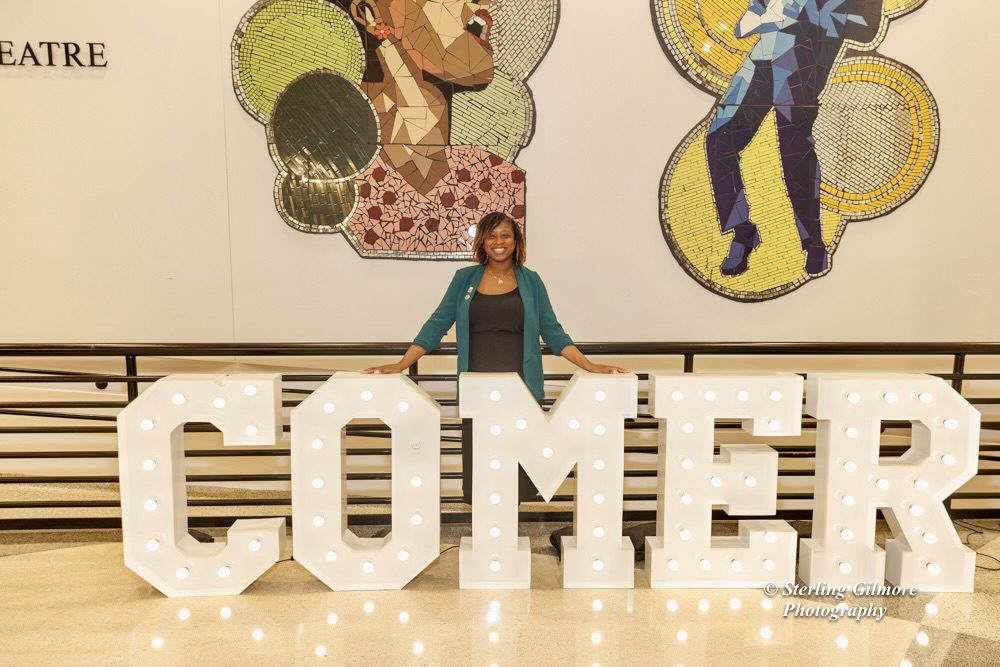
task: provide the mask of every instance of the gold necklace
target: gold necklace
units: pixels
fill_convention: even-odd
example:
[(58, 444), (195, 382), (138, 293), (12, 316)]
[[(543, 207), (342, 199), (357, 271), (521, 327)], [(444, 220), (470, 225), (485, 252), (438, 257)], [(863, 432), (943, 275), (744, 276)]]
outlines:
[[(503, 285), (504, 284), (504, 280), (500, 277), (495, 274), (492, 270), (488, 269), (487, 270), (491, 276), (496, 280), (499, 285)], [(504, 275), (505, 277), (509, 274), (505, 273)], [(511, 270), (510, 275), (514, 274)]]

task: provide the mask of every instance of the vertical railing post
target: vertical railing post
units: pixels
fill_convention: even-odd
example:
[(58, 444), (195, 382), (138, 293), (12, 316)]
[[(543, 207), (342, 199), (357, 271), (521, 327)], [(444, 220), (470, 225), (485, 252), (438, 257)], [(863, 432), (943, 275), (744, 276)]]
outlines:
[[(125, 354), (125, 367), (126, 375), (133, 378), (137, 375), (137, 359), (135, 354)], [(138, 383), (135, 379), (130, 379), (126, 381), (127, 389), (127, 398), (130, 403), (138, 397)]]
[[(952, 374), (964, 374), (965, 371), (966, 353), (956, 353), (954, 357)], [(963, 381), (964, 380), (960, 377), (952, 379), (952, 387), (960, 394), (962, 393)]]

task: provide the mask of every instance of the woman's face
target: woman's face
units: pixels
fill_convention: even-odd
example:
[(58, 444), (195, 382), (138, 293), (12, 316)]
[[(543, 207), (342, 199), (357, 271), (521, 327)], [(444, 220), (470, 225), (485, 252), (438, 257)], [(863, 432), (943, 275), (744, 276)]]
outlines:
[(505, 219), (489, 232), (484, 240), (484, 247), (489, 258), (498, 262), (503, 262), (512, 257), (517, 249), (512, 223)]
[(444, 81), (463, 86), (487, 85), (493, 78), (493, 55), (490, 39), (493, 29), (492, 18), (487, 10), (491, 0), (468, 1), (458, 0), (389, 0), (392, 23), (398, 30), (402, 26), (401, 40), (403, 45), (424, 72)]

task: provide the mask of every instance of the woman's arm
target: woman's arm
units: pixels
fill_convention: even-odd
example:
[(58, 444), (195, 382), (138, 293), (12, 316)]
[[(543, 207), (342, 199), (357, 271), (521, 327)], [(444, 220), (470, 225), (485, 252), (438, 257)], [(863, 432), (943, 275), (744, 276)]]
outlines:
[(552, 307), (545, 287), (540, 277), (536, 273), (538, 286), (538, 297), (540, 329), (541, 336), (553, 351), (588, 372), (601, 373), (625, 373), (632, 372), (627, 369), (615, 366), (603, 364), (594, 364), (575, 346), (558, 321)]
[(387, 374), (401, 373), (412, 365), (428, 352), (421, 346), (415, 344), (411, 344), (402, 358), (397, 363), (374, 367), (370, 367), (363, 370), (362, 373)]
[(414, 363), (428, 352), (436, 348), (445, 334), (455, 322), (457, 297), (456, 291), (462, 288), (461, 282), (457, 271), (439, 305), (425, 323), (412, 343), (402, 358), (394, 364), (366, 368), (361, 372), (385, 374), (400, 373)]
[(550, 302), (544, 283), (539, 275), (535, 272), (535, 286), (539, 323), (539, 330), (541, 337), (554, 353), (561, 355), (565, 348), (573, 345), (573, 341), (558, 321)]
[(626, 373), (631, 373), (629, 369), (611, 365), (603, 364), (595, 364), (588, 359), (576, 346), (571, 344), (564, 347), (560, 353), (561, 356), (588, 372), (609, 374)]

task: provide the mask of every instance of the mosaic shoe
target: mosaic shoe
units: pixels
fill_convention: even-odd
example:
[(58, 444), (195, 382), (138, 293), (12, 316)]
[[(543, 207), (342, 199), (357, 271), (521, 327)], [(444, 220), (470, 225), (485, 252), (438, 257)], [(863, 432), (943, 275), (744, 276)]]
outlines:
[(804, 268), (806, 272), (811, 275), (816, 275), (821, 274), (827, 270), (828, 266), (828, 254), (824, 245), (821, 244), (817, 246), (809, 246), (805, 249), (806, 253), (806, 258)]
[(761, 239), (756, 226), (750, 223), (746, 223), (736, 226), (735, 231), (727, 257), (723, 261), (720, 268), (721, 274), (725, 276), (736, 276), (745, 272), (748, 268), (748, 261), (750, 253), (760, 245)]

